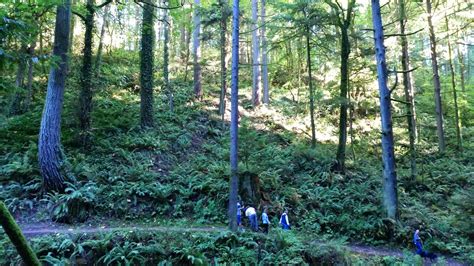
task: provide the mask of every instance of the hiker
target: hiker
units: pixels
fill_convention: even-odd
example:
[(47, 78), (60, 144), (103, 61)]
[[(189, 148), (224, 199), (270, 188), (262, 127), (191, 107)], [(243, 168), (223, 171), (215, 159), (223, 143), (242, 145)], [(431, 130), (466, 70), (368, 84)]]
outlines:
[(281, 226), (282, 224), (282, 228), (283, 230), (287, 230), (291, 229), (291, 228), (288, 218), (288, 211), (286, 208), (285, 210), (281, 216), (280, 221)]
[(237, 226), (240, 228), (242, 226), (241, 217), (243, 207), (241, 207), (241, 205), (238, 201), (237, 204)]
[(414, 234), (413, 240), (416, 247), (416, 254), (420, 255), (422, 257), (426, 257), (433, 260), (434, 258), (435, 260), (437, 256), (433, 253), (427, 252), (423, 250), (423, 245), (420, 237), (419, 236), (419, 230), (417, 229)]
[(268, 234), (269, 226), (270, 223), (269, 220), (267, 213), (267, 208), (264, 208), (262, 215), (262, 222), (263, 232), (266, 234)]
[(255, 208), (248, 206), (245, 211), (245, 214), (249, 219), (251, 227), (252, 230), (256, 232), (258, 231), (258, 225), (257, 216)]

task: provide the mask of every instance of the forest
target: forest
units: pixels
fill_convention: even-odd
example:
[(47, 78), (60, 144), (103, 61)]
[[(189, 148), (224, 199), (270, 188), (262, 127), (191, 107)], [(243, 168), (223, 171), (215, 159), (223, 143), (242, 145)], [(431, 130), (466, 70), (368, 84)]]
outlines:
[(465, 0), (32, 0), (1, 0), (0, 13), (0, 265), (474, 265), (474, 2)]

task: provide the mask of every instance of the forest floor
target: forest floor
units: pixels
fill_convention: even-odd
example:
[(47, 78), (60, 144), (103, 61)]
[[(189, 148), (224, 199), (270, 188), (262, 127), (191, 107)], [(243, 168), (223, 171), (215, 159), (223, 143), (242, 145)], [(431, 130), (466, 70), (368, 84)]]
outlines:
[[(87, 234), (98, 234), (122, 231), (129, 232), (139, 231), (144, 232), (219, 232), (227, 230), (227, 228), (223, 226), (198, 226), (194, 227), (176, 226), (166, 226), (126, 225), (106, 225), (96, 226), (91, 224), (83, 226), (66, 226), (61, 224), (50, 222), (44, 222), (42, 223), (20, 224), (24, 235), (28, 238), (33, 238), (48, 235), (53, 235), (58, 234), (62, 235)], [(402, 250), (389, 247), (376, 247), (357, 244), (348, 244), (344, 246), (349, 252), (359, 254), (365, 256), (386, 256), (402, 258), (405, 256)], [(462, 266), (467, 264), (446, 256), (442, 256), (445, 260), (445, 265), (450, 266)], [(428, 259), (425, 259), (423, 265), (434, 265), (437, 263)], [(318, 240), (314, 240), (313, 243), (322, 246), (326, 245), (326, 242)]]

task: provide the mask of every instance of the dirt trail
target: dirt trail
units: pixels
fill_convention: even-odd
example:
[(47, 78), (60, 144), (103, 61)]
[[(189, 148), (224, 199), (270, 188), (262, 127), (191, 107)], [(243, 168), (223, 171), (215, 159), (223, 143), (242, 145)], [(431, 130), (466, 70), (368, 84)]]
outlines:
[(156, 232), (163, 232), (167, 231), (176, 232), (216, 232), (224, 230), (226, 229), (223, 227), (184, 227), (162, 226), (153, 226), (149, 227), (143, 226), (105, 226), (94, 227), (90, 226), (76, 227), (72, 227), (48, 223), (41, 223), (37, 224), (32, 224), (20, 225), (24, 235), (28, 238), (32, 238), (43, 235), (66, 234), (97, 234), (121, 231), (133, 231)]
[[(64, 234), (97, 234), (114, 232), (119, 231), (131, 231), (154, 232), (218, 232), (226, 230), (228, 229), (225, 227), (214, 226), (202, 227), (186, 227), (164, 226), (154, 226), (150, 227), (144, 226), (103, 226), (95, 227), (91, 226), (75, 227), (66, 226), (53, 223), (40, 223), (36, 224), (19, 224), (24, 234), (28, 239), (45, 235)], [(353, 244), (346, 245), (350, 252), (368, 256), (389, 256), (403, 258), (404, 254), (401, 250), (389, 248), (368, 246)], [(459, 266), (468, 265), (467, 263), (463, 263), (450, 258), (445, 257), (446, 265), (451, 266)], [(423, 264), (427, 266), (434, 264), (426, 259)], [(326, 245), (326, 243), (317, 240), (312, 242), (321, 245)]]

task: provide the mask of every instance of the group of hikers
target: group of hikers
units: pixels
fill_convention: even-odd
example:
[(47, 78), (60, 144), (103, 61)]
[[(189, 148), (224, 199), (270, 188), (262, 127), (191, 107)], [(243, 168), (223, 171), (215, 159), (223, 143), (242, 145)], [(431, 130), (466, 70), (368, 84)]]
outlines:
[[(251, 206), (242, 206), (239, 201), (237, 204), (237, 224), (240, 230), (243, 230), (242, 221), (242, 211), (244, 211), (245, 215), (249, 219), (250, 227), (254, 232), (259, 232), (259, 224), (256, 209)], [(427, 252), (423, 249), (423, 245), (421, 239), (419, 235), (419, 230), (417, 229), (414, 234), (413, 238), (413, 242), (416, 248), (416, 253), (422, 257), (431, 259), (435, 259), (438, 257), (433, 253)], [(270, 221), (267, 213), (268, 209), (265, 207), (261, 215), (262, 231), (263, 233), (267, 234), (270, 226)], [(288, 217), (288, 211), (286, 208), (280, 216), (279, 224), (283, 230), (287, 230), (291, 229)]]
[[(240, 230), (243, 230), (242, 221), (242, 211), (244, 211), (245, 215), (249, 219), (250, 227), (254, 232), (259, 232), (259, 224), (257, 214), (257, 212), (255, 208), (249, 205), (244, 207), (238, 201), (237, 206), (237, 224)], [(261, 217), (262, 229), (263, 233), (267, 234), (270, 226), (270, 221), (267, 213), (268, 209), (265, 207), (263, 210)], [(288, 211), (289, 210), (285, 209), (280, 218), (279, 224), (280, 224), (283, 230), (287, 230), (291, 229), (288, 217)]]

